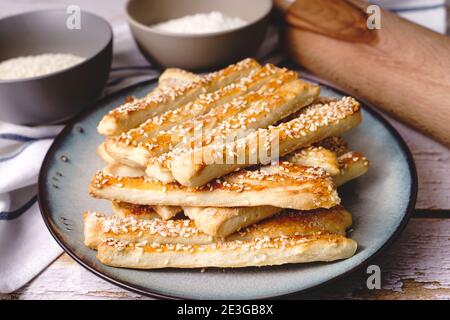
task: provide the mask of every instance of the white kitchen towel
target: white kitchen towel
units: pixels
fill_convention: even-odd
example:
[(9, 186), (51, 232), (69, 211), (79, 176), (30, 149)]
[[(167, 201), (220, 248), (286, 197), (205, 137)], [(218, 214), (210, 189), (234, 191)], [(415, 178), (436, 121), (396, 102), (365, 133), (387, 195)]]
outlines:
[[(26, 284), (56, 258), (62, 251), (48, 232), (40, 216), (36, 195), (36, 186), (39, 169), (46, 152), (50, 146), (54, 136), (61, 130), (61, 126), (54, 126), (33, 128), (0, 123), (0, 283), (0, 293), (11, 293)], [(159, 73), (153, 69), (139, 53), (125, 22), (114, 25), (114, 59), (109, 82), (104, 94), (108, 94), (129, 85), (143, 80), (157, 77)], [(414, 21), (439, 32), (445, 32), (446, 28), (445, 9), (445, 0), (374, 0), (373, 3), (377, 3)], [(265, 42), (258, 56), (261, 60), (279, 63), (285, 59), (273, 48), (277, 48), (277, 33), (275, 29), (271, 29)]]
[(62, 126), (56, 126), (32, 128), (8, 124), (0, 122), (0, 171), (1, 175), (0, 184), (0, 293), (12, 292), (26, 283), (45, 267), (61, 253), (61, 249), (52, 238), (47, 230), (41, 217), (37, 202), (36, 185), (39, 169), (46, 152), (51, 144), (55, 135), (61, 130)]

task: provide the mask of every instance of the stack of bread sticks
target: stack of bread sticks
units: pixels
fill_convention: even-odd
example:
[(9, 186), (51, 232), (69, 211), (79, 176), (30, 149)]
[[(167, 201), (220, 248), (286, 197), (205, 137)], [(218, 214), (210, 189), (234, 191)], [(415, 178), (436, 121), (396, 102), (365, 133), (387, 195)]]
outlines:
[(105, 167), (96, 173), (89, 186), (89, 192), (94, 197), (111, 201), (113, 215), (89, 211), (84, 213), (85, 245), (96, 251), (98, 259), (108, 266), (145, 269), (162, 268), (198, 268), (215, 267), (228, 268), (279, 265), (289, 263), (328, 262), (351, 257), (357, 249), (357, 243), (345, 235), (352, 224), (352, 215), (341, 205), (337, 188), (367, 172), (370, 162), (359, 152), (351, 151), (341, 135), (359, 125), (361, 121), (360, 103), (350, 96), (339, 100), (320, 96), (320, 87), (300, 80), (296, 72), (269, 64), (263, 66), (252, 59), (246, 59), (216, 72), (200, 75), (177, 69), (167, 69), (160, 77), (157, 87), (142, 98), (131, 97), (103, 117), (98, 126), (98, 132), (106, 137), (98, 149), (98, 154), (105, 162)]

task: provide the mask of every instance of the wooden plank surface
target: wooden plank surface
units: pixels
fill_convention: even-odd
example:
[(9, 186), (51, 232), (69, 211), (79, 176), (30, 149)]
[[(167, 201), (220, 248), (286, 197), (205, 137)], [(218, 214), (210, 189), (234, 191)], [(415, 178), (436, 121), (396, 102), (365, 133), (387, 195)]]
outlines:
[(450, 150), (444, 146), (432, 140), (420, 133), (397, 121), (385, 115), (385, 116), (399, 132), (406, 142), (412, 153), (416, 164), (418, 176), (419, 188), (418, 197), (416, 207), (418, 209), (450, 209)]
[[(414, 218), (405, 231), (392, 247), (372, 263), (381, 266), (383, 283), (381, 290), (368, 290), (365, 285), (367, 276), (363, 270), (354, 273), (348, 277), (307, 295), (300, 295), (295, 298), (382, 299), (450, 299), (450, 219)], [(27, 286), (10, 295), (0, 295), (0, 299), (148, 299), (139, 295), (126, 291), (104, 281), (90, 273), (64, 254), (52, 264)], [(428, 209), (420, 212), (421, 216), (434, 215), (434, 211), (429, 209), (450, 209), (450, 150), (415, 131), (389, 118), (406, 141), (414, 156), (418, 170), (419, 182), (418, 209)], [(82, 9), (94, 12), (106, 18), (115, 26), (124, 26), (124, 17), (122, 10), (125, 0), (115, 1), (113, 6), (108, 0), (87, 1), (83, 0), (60, 0), (57, 5), (63, 7), (69, 4), (79, 4)], [(55, 6), (55, 2), (51, 0), (3, 0), (0, 17), (31, 10), (37, 8), (41, 9)], [(440, 217), (450, 217), (450, 211), (440, 211)], [(120, 49), (120, 57), (126, 57), (129, 53)]]
[[(382, 276), (382, 288), (378, 290), (368, 290), (366, 286), (367, 275), (365, 270), (358, 271), (346, 278), (306, 295), (298, 295), (294, 298), (308, 299), (313, 298), (332, 299), (450, 299), (450, 219), (417, 218), (412, 220), (398, 240), (383, 254), (370, 263), (377, 265), (381, 268)], [(24, 288), (11, 295), (4, 295), (0, 297), (4, 299), (147, 299), (147, 298), (119, 288), (97, 277), (84, 269), (66, 255), (63, 255), (38, 277)]]

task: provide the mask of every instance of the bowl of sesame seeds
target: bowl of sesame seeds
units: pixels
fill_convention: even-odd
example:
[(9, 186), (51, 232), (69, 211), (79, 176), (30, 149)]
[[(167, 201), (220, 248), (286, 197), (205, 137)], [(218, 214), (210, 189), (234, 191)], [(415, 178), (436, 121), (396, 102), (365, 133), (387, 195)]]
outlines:
[(223, 0), (167, 0), (163, 1), (155, 0), (129, 0), (126, 7), (127, 19), (133, 36), (142, 54), (154, 65), (165, 67), (177, 67), (190, 70), (206, 70), (230, 64), (247, 57), (254, 56), (264, 39), (269, 23), (269, 19), (272, 7), (272, 0)]
[(76, 16), (67, 13), (65, 9), (34, 11), (0, 19), (0, 90), (0, 101), (2, 105), (0, 120), (18, 124), (35, 125), (59, 123), (72, 117), (91, 104), (99, 97), (107, 81), (112, 59), (112, 31), (109, 24), (103, 19), (95, 15), (83, 11), (79, 12), (79, 24)]

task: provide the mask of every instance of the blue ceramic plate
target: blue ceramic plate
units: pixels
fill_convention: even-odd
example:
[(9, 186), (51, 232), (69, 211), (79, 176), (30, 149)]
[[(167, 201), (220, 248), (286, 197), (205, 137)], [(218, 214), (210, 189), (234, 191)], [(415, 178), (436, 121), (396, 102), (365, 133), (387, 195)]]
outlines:
[[(200, 269), (166, 269), (146, 271), (114, 268), (102, 265), (95, 257), (95, 252), (85, 247), (83, 243), (82, 211), (89, 210), (111, 212), (110, 205), (107, 201), (92, 199), (87, 192), (87, 186), (95, 171), (103, 167), (103, 163), (96, 155), (96, 149), (103, 139), (96, 131), (97, 124), (105, 113), (123, 102), (127, 96), (143, 96), (155, 86), (155, 82), (146, 82), (123, 90), (98, 102), (96, 106), (70, 123), (57, 138), (45, 158), (39, 180), (39, 201), (43, 218), (53, 236), (68, 254), (86, 268), (102, 278), (127, 289), (143, 294), (155, 297), (199, 299), (255, 299), (284, 296), (313, 288), (345, 275), (364, 264), (396, 238), (407, 222), (415, 203), (417, 186), (415, 167), (407, 146), (397, 132), (378, 114), (369, 107), (364, 105), (362, 125), (345, 136), (352, 150), (362, 151), (371, 161), (371, 168), (368, 174), (345, 186), (340, 192), (345, 206), (354, 216), (354, 230), (350, 235), (358, 244), (358, 250), (352, 258), (332, 263), (320, 263), (237, 269), (208, 269), (202, 273)], [(343, 93), (322, 85), (322, 95), (341, 97)]]

